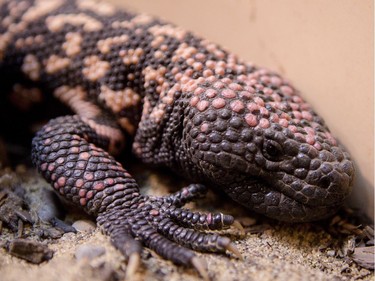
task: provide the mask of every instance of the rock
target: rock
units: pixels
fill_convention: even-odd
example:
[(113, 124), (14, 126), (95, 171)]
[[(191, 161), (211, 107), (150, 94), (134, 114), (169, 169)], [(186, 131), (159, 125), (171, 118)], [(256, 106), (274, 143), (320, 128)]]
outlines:
[(16, 239), (9, 243), (8, 252), (12, 255), (19, 258), (23, 259), (31, 263), (35, 264), (39, 264), (45, 261), (50, 260), (53, 256), (53, 251), (49, 249), (46, 245), (41, 244), (41, 243), (29, 240), (23, 239)]
[(357, 264), (365, 268), (372, 270), (374, 270), (374, 259), (375, 247), (373, 246), (369, 246), (371, 247), (359, 247), (355, 248), (352, 258)]
[(63, 221), (57, 218), (52, 218), (50, 222), (53, 226), (65, 232), (63, 233), (67, 233), (71, 232), (75, 233), (78, 231), (73, 226), (69, 225)]
[(44, 236), (48, 238), (57, 239), (62, 237), (64, 233), (63, 230), (59, 230), (61, 229), (50, 227), (52, 228), (45, 229), (44, 232)]
[(105, 249), (105, 248), (101, 246), (89, 245), (85, 244), (87, 245), (82, 245), (77, 248), (75, 254), (76, 259), (80, 261), (81, 260), (85, 259), (90, 261), (91, 260), (95, 258), (104, 254), (106, 250)]
[(37, 206), (37, 212), (38, 216), (42, 221), (47, 222), (48, 222), (57, 217), (58, 218), (62, 218), (63, 216), (63, 208), (61, 203), (56, 194), (51, 190), (44, 188), (42, 189), (41, 190), (41, 198), (40, 200), (33, 200), (39, 202), (35, 202)]
[(248, 217), (240, 217), (236, 219), (238, 220), (236, 221), (239, 221), (243, 227), (247, 227), (252, 226), (256, 224), (256, 220), (254, 218)]
[(71, 225), (79, 232), (91, 232), (95, 230), (96, 228), (96, 227), (95, 223), (89, 220), (77, 220)]
[(327, 256), (334, 257), (336, 255), (336, 251), (334, 250), (327, 250), (326, 254), (327, 252)]

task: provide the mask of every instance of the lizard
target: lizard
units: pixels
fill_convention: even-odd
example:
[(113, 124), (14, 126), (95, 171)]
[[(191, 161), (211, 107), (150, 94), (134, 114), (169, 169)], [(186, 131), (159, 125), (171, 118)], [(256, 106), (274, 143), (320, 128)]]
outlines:
[[(221, 230), (236, 223), (232, 216), (219, 213), (202, 213), (183, 208), (184, 204), (204, 196), (208, 186), (216, 190), (221, 189), (228, 197), (253, 211), (277, 220), (289, 222), (304, 222), (322, 219), (335, 213), (351, 192), (354, 175), (354, 166), (349, 154), (331, 133), (324, 121), (301, 96), (291, 83), (275, 72), (244, 61), (222, 47), (174, 25), (148, 15), (120, 11), (107, 3), (90, 0), (0, 0), (0, 77), (2, 87), (10, 89), (7, 100), (16, 104), (22, 109), (28, 109), (52, 96), (68, 107), (74, 115), (54, 117), (38, 131), (32, 141), (31, 155), (33, 164), (58, 194), (97, 218), (97, 223), (110, 238), (113, 245), (128, 258), (128, 272), (138, 269), (142, 247), (147, 247), (176, 264), (195, 267), (203, 277), (208, 277), (203, 264), (194, 251), (223, 253), (229, 250), (240, 258), (241, 255), (229, 238), (205, 230)], [(136, 181), (115, 157), (123, 151), (125, 141), (132, 143), (132, 153), (146, 164), (167, 167), (193, 183), (172, 194), (163, 196), (148, 196), (141, 194)]]

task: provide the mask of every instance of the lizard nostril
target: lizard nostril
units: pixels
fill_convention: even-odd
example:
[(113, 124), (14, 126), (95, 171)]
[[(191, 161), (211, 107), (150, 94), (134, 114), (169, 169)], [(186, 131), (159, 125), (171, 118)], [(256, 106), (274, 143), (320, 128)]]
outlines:
[(321, 187), (326, 189), (330, 186), (331, 182), (330, 178), (327, 176), (325, 176), (321, 178), (319, 182), (319, 183)]

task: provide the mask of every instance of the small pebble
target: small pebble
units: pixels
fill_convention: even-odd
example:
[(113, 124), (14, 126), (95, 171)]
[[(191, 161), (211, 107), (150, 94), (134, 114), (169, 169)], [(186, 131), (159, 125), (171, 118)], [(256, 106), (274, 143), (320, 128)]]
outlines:
[(246, 217), (241, 217), (237, 219), (241, 224), (244, 227), (248, 227), (253, 225), (257, 222), (256, 221), (254, 218)]
[(336, 253), (335, 250), (329, 250), (326, 252), (328, 256), (333, 257), (334, 257)]
[(106, 251), (104, 247), (100, 246), (89, 245), (85, 244), (87, 245), (82, 245), (77, 248), (75, 254), (76, 259), (79, 261), (84, 259), (90, 261), (95, 258), (103, 255), (105, 252)]
[(95, 223), (89, 220), (77, 220), (71, 225), (79, 232), (91, 232), (95, 230), (96, 228), (96, 227)]
[(45, 229), (45, 231), (44, 235), (49, 238), (56, 239), (61, 238), (64, 233), (62, 230), (55, 228), (47, 228), (49, 229)]
[(60, 229), (66, 233), (71, 232), (76, 233), (77, 231), (73, 226), (69, 225), (63, 221), (57, 218), (52, 218), (50, 222), (53, 226), (59, 229)]

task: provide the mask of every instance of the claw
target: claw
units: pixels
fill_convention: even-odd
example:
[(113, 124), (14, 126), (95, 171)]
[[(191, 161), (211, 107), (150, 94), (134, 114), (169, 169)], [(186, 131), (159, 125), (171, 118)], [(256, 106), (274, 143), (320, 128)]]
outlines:
[(235, 245), (236, 244), (230, 243), (226, 246), (225, 245), (226, 250), (227, 250), (232, 253), (239, 259), (242, 261), (244, 260), (243, 257), (240, 252)]
[(139, 268), (140, 262), (140, 258), (141, 260), (140, 254), (136, 252), (137, 253), (132, 253), (129, 257), (128, 263), (125, 276), (125, 280), (134, 280), (134, 275), (138, 268)]
[(245, 231), (243, 227), (239, 221), (235, 220), (232, 225), (233, 227), (240, 231), (240, 235), (245, 235)]
[(206, 271), (207, 266), (205, 261), (197, 257), (193, 257), (191, 260), (191, 263), (201, 276), (205, 281), (209, 281), (210, 279), (207, 270)]

